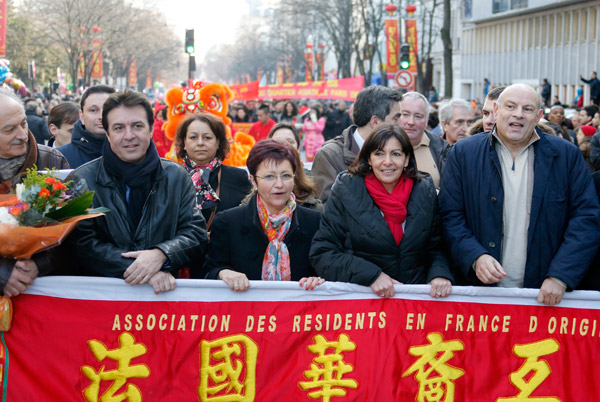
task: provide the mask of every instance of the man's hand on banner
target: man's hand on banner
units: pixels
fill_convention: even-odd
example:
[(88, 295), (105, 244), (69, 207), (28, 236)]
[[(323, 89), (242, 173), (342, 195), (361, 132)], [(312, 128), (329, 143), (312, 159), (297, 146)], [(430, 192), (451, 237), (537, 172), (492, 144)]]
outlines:
[(167, 260), (166, 255), (159, 249), (149, 249), (151, 250), (129, 251), (120, 255), (125, 258), (135, 258), (135, 260), (128, 268), (123, 275), (126, 282), (131, 285), (143, 284), (148, 283), (153, 276), (158, 272)]

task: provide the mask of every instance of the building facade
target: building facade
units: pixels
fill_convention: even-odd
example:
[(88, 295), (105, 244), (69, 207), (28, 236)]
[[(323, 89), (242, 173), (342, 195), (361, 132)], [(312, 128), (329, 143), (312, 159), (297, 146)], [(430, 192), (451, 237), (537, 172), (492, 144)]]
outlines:
[(462, 0), (462, 23), (460, 54), (460, 76), (453, 77), (459, 84), (454, 86), (454, 95), (469, 99), (483, 99), (483, 81), (486, 77), (494, 86), (507, 85), (520, 82), (539, 87), (543, 78), (547, 78), (552, 88), (552, 96), (557, 96), (562, 103), (571, 104), (578, 88), (584, 89), (584, 99), (589, 103), (589, 86), (580, 81), (580, 75), (587, 79), (591, 72), (599, 70), (600, 44), (600, 0), (587, 1), (535, 0)]

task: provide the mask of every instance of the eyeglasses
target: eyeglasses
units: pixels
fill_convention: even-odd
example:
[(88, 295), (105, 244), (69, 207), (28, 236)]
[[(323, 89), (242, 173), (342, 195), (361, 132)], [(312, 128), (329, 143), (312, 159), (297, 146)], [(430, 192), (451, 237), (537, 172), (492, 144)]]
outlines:
[(289, 182), (293, 180), (295, 176), (296, 175), (288, 173), (284, 173), (280, 175), (270, 174), (263, 176), (255, 176), (255, 177), (263, 180), (266, 182), (271, 183), (275, 183), (279, 178), (283, 184), (284, 183)]

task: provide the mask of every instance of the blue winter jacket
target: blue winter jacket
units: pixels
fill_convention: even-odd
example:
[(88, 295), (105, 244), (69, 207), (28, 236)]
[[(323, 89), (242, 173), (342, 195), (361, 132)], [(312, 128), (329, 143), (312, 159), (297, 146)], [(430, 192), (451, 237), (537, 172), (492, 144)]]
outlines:
[[(538, 131), (540, 139), (533, 144), (535, 156), (534, 167), (534, 179), (528, 235), (527, 254), (524, 283), (525, 288), (539, 288), (546, 278), (555, 277), (565, 282), (569, 288), (575, 288), (584, 277), (597, 250), (600, 239), (600, 206), (590, 173), (577, 147), (562, 139)], [(500, 162), (494, 146), (497, 139), (491, 132), (476, 135), (459, 141), (450, 152), (443, 174), (439, 196), (444, 236), (451, 250), (454, 263), (472, 284), (480, 285), (472, 266), (478, 257), (487, 253), (502, 263), (503, 202), (504, 198)]]
[(103, 145), (106, 140), (105, 137), (96, 137), (85, 129), (80, 120), (78, 120), (74, 126), (71, 141), (70, 143), (57, 148), (67, 159), (72, 170), (75, 169), (84, 164), (101, 156)]

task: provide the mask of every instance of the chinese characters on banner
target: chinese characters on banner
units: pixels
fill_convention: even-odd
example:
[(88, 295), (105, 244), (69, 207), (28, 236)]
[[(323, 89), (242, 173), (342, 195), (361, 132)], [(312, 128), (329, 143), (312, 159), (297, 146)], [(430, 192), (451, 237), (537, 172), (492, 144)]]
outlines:
[(416, 55), (418, 52), (418, 46), (417, 23), (415, 19), (405, 19), (406, 39), (407, 42), (410, 46), (410, 51), (409, 55), (410, 59), (410, 66), (409, 71), (416, 74), (417, 72), (417, 64)]
[(368, 288), (330, 282), (310, 293), (292, 284), (252, 282), (249, 292), (234, 294), (216, 281), (179, 281), (177, 290), (156, 297), (149, 286), (132, 287), (114, 278), (38, 278), (25, 294), (14, 299), (15, 311), (12, 329), (2, 336), (7, 349), (0, 348), (0, 364), (7, 400), (158, 401), (245, 402), (304, 401), (509, 402), (529, 401), (562, 402), (597, 399), (596, 349), (600, 338), (600, 297), (587, 291), (568, 294), (559, 307), (537, 306), (534, 290), (453, 288), (453, 297), (442, 302), (429, 298), (427, 285), (398, 286), (395, 299), (377, 299)]
[(254, 81), (245, 84), (233, 85), (229, 86), (234, 96), (232, 100), (237, 100), (235, 101), (254, 99), (258, 98), (259, 92), (259, 81)]
[(7, 6), (8, 0), (0, 0), (0, 57), (6, 56), (6, 31), (7, 27), (6, 23), (7, 19)]
[(387, 73), (396, 73), (399, 69), (399, 31), (398, 20), (395, 18), (390, 18), (385, 20), (384, 25), (385, 23), (384, 31), (385, 29), (386, 41), (387, 67), (386, 69)]

